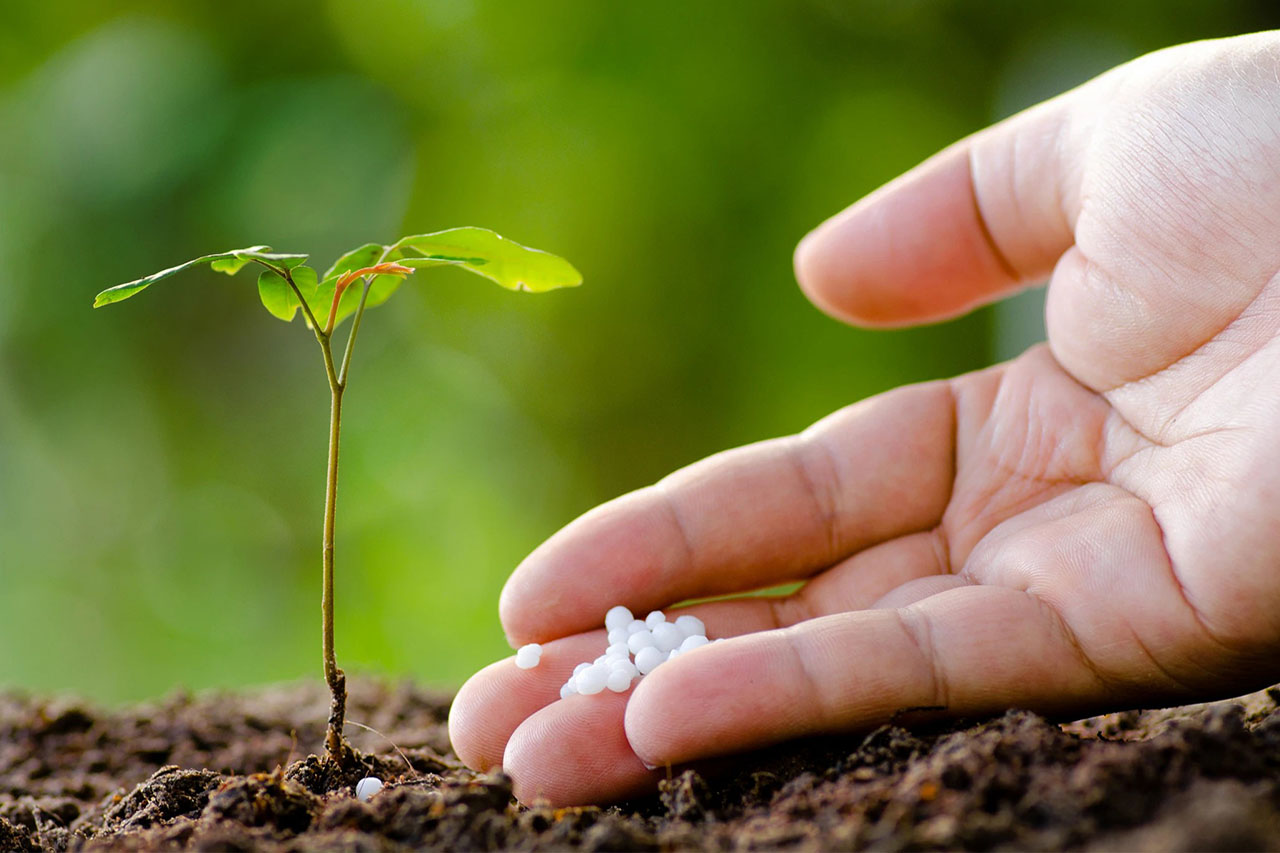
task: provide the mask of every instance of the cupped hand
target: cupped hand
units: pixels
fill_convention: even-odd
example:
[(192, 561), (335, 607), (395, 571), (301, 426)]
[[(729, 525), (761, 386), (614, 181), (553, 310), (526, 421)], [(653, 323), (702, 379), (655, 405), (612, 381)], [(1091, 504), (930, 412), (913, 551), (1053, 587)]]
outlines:
[[(799, 246), (796, 261), (801, 286), (826, 312), (868, 326), (946, 319), (1048, 276), (1047, 342), (1014, 361), (955, 379), (896, 390), (843, 409), (800, 434), (719, 454), (585, 514), (538, 548), (515, 571), (501, 597), (501, 618), (512, 643), (545, 643), (541, 666), (523, 672), (508, 658), (476, 674), (459, 693), (449, 723), (457, 753), (476, 769), (503, 765), (523, 800), (542, 797), (558, 804), (608, 801), (652, 789), (664, 765), (723, 755), (813, 733), (866, 729), (906, 708), (940, 707), (950, 714), (992, 713), (1013, 705), (1058, 715), (1222, 696), (1280, 680), (1280, 64), (1280, 36), (1262, 34), (1153, 53), (959, 143), (822, 225)], [(713, 637), (731, 637), (666, 663), (625, 695), (557, 696), (575, 664), (601, 653), (605, 609), (622, 602), (637, 612), (797, 580), (807, 583), (787, 597), (735, 599), (693, 606)]]

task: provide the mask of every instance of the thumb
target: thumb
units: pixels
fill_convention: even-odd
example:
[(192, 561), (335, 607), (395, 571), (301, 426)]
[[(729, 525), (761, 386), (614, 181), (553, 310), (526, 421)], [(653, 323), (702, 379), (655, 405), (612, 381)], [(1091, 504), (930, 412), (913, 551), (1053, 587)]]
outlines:
[(890, 326), (949, 319), (1010, 293), (1026, 283), (1047, 278), (1058, 258), (1071, 246), (1078, 201), (1078, 162), (1084, 145), (1072, 113), (1091, 84), (1040, 105), (955, 144), (822, 224), (799, 244), (795, 257), (796, 275), (803, 290), (816, 305), (833, 316), (863, 325)]

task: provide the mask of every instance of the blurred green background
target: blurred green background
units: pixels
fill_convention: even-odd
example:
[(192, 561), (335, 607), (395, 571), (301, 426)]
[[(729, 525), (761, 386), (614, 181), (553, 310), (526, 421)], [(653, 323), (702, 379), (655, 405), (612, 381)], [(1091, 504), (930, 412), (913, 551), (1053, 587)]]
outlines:
[(283, 326), (258, 306), (252, 277), (193, 272), (116, 309), (90, 310), (95, 291), (204, 252), (260, 242), (316, 255), (320, 268), (350, 245), (463, 224), (479, 224), (570, 258), (586, 275), (585, 287), (538, 297), (509, 293), (452, 269), (422, 274), (365, 319), (346, 405), (338, 544), (337, 651), (348, 671), (404, 674), (450, 686), (506, 651), (495, 609), (502, 582), (524, 553), (583, 510), (718, 449), (797, 430), (839, 406), (902, 383), (955, 374), (1012, 354), (1040, 335), (1036, 294), (940, 327), (889, 333), (847, 329), (808, 306), (791, 279), (791, 247), (811, 226), (954, 139), (1143, 52), (1177, 42), (1275, 26), (1280, 15), (1264, 0), (1021, 3), (968, 0), (799, 0), (624, 4), (585, 0), (330, 0), (323, 2), (7, 0), (0, 36), (0, 686), (75, 692), (113, 703), (193, 687), (319, 678), (319, 536), (328, 396), (316, 345), (303, 325)]

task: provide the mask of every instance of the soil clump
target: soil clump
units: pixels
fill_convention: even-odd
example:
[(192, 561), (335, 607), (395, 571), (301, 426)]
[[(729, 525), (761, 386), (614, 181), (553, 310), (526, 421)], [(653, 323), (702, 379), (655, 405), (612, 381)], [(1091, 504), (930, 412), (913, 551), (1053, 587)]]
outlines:
[[(560, 809), (514, 804), (509, 778), (464, 769), (449, 747), (445, 724), (450, 696), (403, 685), (355, 682), (349, 702), (349, 718), (379, 730), (398, 747), (365, 730), (347, 729), (355, 754), (343, 769), (308, 754), (322, 750), (327, 694), (321, 685), (275, 688), (253, 693), (174, 696), (164, 701), (108, 714), (83, 703), (0, 693), (0, 851), (195, 850), (269, 851), (546, 850), (780, 850), (1082, 849), (1175, 850), (1280, 849), (1280, 688), (1231, 701), (1163, 710), (1133, 711), (1059, 725), (1027, 711), (947, 725), (885, 726), (863, 735), (801, 741), (744, 757), (715, 775), (677, 768), (654, 796), (616, 806)], [(365, 804), (354, 798), (354, 784), (368, 774), (382, 778), (387, 786)]]

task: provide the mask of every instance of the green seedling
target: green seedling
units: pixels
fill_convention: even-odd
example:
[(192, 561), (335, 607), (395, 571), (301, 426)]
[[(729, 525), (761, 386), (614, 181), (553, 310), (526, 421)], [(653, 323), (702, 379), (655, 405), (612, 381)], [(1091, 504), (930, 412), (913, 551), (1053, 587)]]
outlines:
[[(104, 290), (95, 297), (94, 308), (125, 301), (153, 284), (192, 267), (206, 265), (231, 276), (252, 264), (262, 268), (257, 282), (260, 301), (273, 316), (290, 323), (300, 312), (319, 344), (331, 394), (331, 406), (322, 548), (322, 638), (324, 675), (332, 697), (325, 744), (328, 757), (341, 765), (348, 753), (343, 733), (346, 697), (345, 674), (337, 667), (334, 649), (334, 593), (335, 517), (342, 401), (348, 381), (353, 350), (365, 309), (385, 303), (410, 273), (428, 267), (455, 266), (487, 278), (507, 289), (534, 292), (579, 285), (582, 279), (576, 268), (560, 257), (520, 245), (486, 229), (469, 227), (405, 237), (389, 245), (369, 243), (345, 253), (321, 277), (305, 263), (309, 255), (273, 253), (266, 245), (206, 255), (160, 272)], [(348, 316), (353, 319), (340, 362), (334, 359), (333, 334)]]

